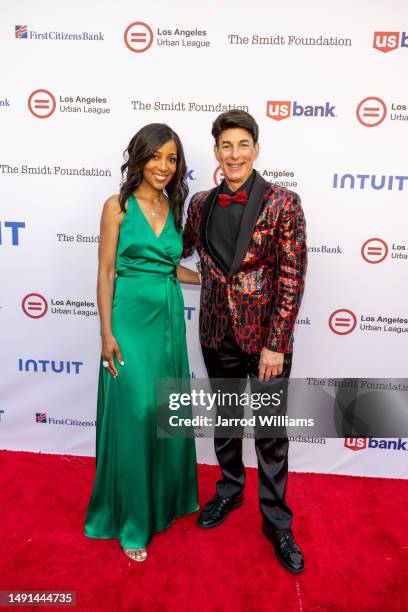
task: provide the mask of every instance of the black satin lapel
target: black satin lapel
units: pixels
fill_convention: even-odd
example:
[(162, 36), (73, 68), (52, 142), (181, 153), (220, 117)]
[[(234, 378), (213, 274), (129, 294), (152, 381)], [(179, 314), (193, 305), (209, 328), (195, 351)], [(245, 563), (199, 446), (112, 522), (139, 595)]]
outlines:
[(201, 237), (202, 243), (208, 252), (215, 264), (227, 275), (228, 271), (223, 264), (214, 253), (209, 243), (208, 238), (208, 226), (211, 213), (214, 205), (216, 201), (220, 190), (222, 185), (222, 182), (218, 187), (211, 190), (204, 203), (203, 208), (201, 224)]
[(245, 208), (242, 218), (237, 244), (233, 261), (229, 274), (230, 277), (238, 270), (247, 251), (260, 210), (262, 206), (266, 187), (266, 181), (256, 172), (254, 183), (250, 192), (248, 201)]
[(202, 243), (207, 247), (208, 242), (207, 239), (207, 233), (209, 217), (221, 187), (222, 182), (219, 186), (211, 190), (208, 195), (203, 204), (203, 207), (201, 221), (201, 235)]

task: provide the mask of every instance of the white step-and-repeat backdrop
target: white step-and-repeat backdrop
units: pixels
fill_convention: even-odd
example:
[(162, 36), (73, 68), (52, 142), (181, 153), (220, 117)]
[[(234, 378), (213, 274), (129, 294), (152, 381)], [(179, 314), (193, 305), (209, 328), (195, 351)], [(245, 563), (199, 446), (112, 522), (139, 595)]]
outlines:
[[(296, 331), (293, 375), (300, 377), (405, 377), (407, 372), (408, 171), (406, 149), (408, 126), (406, 71), (408, 56), (408, 7), (403, 0), (335, 3), (267, 0), (194, 3), (182, 0), (145, 3), (101, 1), (57, 3), (46, 0), (35, 2), (17, 0), (0, 8), (2, 74), (0, 90), (1, 157), (0, 162), (1, 207), (0, 212), (0, 311), (2, 350), (0, 413), (1, 448), (85, 455), (94, 454), (96, 395), (100, 347), (96, 298), (96, 280), (99, 222), (103, 201), (118, 190), (123, 151), (133, 135), (144, 123), (166, 122), (180, 134), (186, 150), (190, 193), (213, 187), (221, 178), (212, 152), (211, 123), (221, 111), (241, 107), (254, 115), (260, 125), (262, 153), (255, 167), (265, 177), (300, 193), (308, 223), (309, 262), (307, 284)], [(407, 477), (407, 439), (392, 444), (376, 439), (303, 438), (292, 441), (290, 459), (291, 470)], [(192, 376), (206, 376), (197, 339), (199, 290), (185, 290), (185, 311)], [(200, 462), (215, 463), (211, 440), (196, 440)], [(252, 440), (245, 440), (246, 464), (256, 465)]]

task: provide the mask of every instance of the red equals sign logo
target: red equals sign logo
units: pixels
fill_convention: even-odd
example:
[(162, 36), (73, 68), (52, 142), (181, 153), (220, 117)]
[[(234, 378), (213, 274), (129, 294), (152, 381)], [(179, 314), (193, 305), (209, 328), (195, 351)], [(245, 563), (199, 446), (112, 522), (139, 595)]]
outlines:
[(146, 43), (147, 39), (147, 37), (146, 33), (140, 32), (141, 33), (136, 32), (132, 32), (134, 33), (131, 33), (130, 39), (132, 43)]
[(133, 52), (138, 53), (147, 51), (153, 43), (153, 32), (149, 25), (143, 22), (134, 22), (127, 27), (124, 34), (124, 41), (128, 49)]
[(387, 257), (388, 253), (388, 247), (387, 243), (383, 240), (379, 238), (371, 238), (364, 243), (361, 248), (361, 254), (364, 260), (368, 263), (373, 264), (377, 264), (383, 261)]
[(46, 299), (41, 295), (37, 293), (32, 293), (25, 296), (22, 301), (22, 307), (23, 311), (28, 317), (33, 318), (39, 318), (43, 317), (46, 313), (48, 309), (48, 303)]
[(357, 320), (355, 314), (351, 311), (347, 309), (338, 309), (331, 314), (328, 321), (330, 329), (334, 333), (338, 335), (346, 335), (350, 333), (355, 329), (357, 324)]
[(383, 100), (377, 97), (367, 97), (358, 104), (356, 111), (356, 115), (359, 122), (366, 127), (374, 127), (380, 124), (385, 119), (387, 112), (387, 108)]
[(47, 423), (47, 420), (46, 413), (36, 413), (36, 422), (39, 423)]
[(53, 114), (55, 110), (56, 106), (56, 102), (55, 98), (51, 92), (47, 90), (43, 89), (38, 89), (33, 92), (29, 97), (28, 102), (28, 107), (30, 111), (35, 117), (40, 118), (47, 118)]

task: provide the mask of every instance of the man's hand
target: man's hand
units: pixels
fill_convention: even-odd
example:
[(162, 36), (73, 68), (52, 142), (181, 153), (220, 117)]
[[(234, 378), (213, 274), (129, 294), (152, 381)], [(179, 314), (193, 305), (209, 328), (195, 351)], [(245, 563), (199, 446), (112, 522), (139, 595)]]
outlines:
[(283, 370), (284, 354), (272, 351), (264, 347), (261, 352), (260, 356), (259, 365), (259, 380), (267, 382), (271, 379), (281, 374)]

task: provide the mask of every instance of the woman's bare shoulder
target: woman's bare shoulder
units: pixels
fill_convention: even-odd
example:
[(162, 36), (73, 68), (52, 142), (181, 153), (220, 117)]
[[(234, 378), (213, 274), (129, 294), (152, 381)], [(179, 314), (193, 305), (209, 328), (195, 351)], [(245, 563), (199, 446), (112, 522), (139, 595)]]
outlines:
[(122, 221), (124, 216), (120, 206), (119, 194), (114, 194), (107, 198), (103, 206), (102, 216), (102, 220), (110, 224), (120, 225), (121, 221)]
[(120, 207), (119, 194), (116, 194), (109, 196), (106, 200), (104, 204), (104, 209), (109, 209), (117, 212), (121, 210)]

